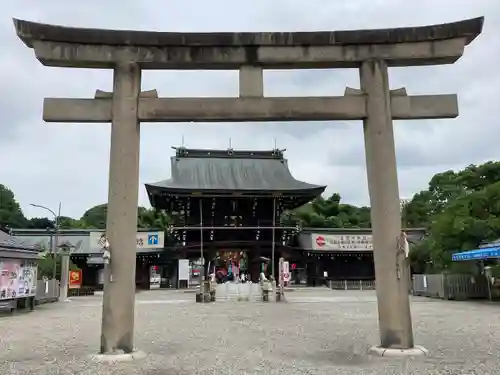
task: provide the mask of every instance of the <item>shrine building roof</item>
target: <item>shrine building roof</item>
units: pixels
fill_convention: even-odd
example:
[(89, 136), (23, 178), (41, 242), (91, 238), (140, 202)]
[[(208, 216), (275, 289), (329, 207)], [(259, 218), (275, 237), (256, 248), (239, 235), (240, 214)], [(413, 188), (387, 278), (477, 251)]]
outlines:
[(219, 195), (239, 193), (246, 195), (259, 195), (282, 194), (308, 196), (314, 197), (319, 195), (325, 190), (326, 186), (311, 184), (297, 180), (292, 175), (288, 167), (287, 161), (284, 157), (284, 150), (256, 151), (248, 151), (228, 149), (224, 150), (186, 149), (188, 148), (174, 148), (177, 154), (171, 158), (171, 177), (167, 180), (146, 184), (146, 188), (150, 197), (160, 193), (164, 193), (173, 195), (198, 193)]
[(38, 252), (39, 254), (40, 250), (32, 246), (28, 245), (18, 238), (10, 235), (0, 230), (0, 258), (29, 259), (39, 259)]

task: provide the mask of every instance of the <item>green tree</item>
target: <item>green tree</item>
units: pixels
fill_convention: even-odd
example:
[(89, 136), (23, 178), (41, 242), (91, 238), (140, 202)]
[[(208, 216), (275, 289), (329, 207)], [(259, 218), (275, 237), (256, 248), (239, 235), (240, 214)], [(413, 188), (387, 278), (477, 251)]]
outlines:
[(143, 207), (138, 207), (138, 227), (143, 228), (166, 229), (171, 223), (171, 219), (164, 211), (153, 209), (147, 209)]
[(85, 223), (91, 228), (101, 229), (105, 229), (106, 227), (107, 208), (107, 204), (101, 204), (93, 207), (89, 209), (85, 212), (80, 220)]
[[(52, 279), (54, 272), (54, 262), (55, 264), (55, 276), (57, 280), (61, 280), (61, 256), (57, 254), (54, 258), (52, 254), (44, 253), (38, 263), (38, 273), (37, 275), (38, 279), (45, 277), (49, 279)], [(78, 268), (70, 259), (69, 270), (75, 270)]]
[(427, 226), (429, 235), (427, 239), (415, 246), (412, 252), (412, 265), (414, 269), (431, 269), (435, 271), (447, 270), (461, 272), (471, 265), (451, 261), (451, 256), (453, 252), (468, 250), (477, 248), (481, 242), (497, 240), (500, 236), (500, 181), (500, 162), (488, 162), (479, 166), (471, 165), (458, 172), (449, 171), (438, 174), (431, 179), (428, 190), (416, 194), (412, 200), (405, 209), (405, 218), (410, 226)]
[(70, 217), (62, 216), (58, 219), (59, 228), (64, 229), (81, 229), (92, 228), (90, 225), (83, 220), (74, 219)]
[(472, 164), (459, 172), (449, 171), (439, 173), (432, 177), (429, 183), (428, 189), (414, 195), (412, 199), (405, 208), (404, 215), (407, 225), (411, 227), (428, 227), (432, 221), (435, 215), (440, 214), (448, 205), (456, 199), (462, 196), (482, 189), (500, 180), (500, 162), (488, 162), (478, 166)]
[(16, 200), (13, 192), (4, 185), (0, 184), (0, 228), (21, 228), (26, 227), (28, 222), (21, 209), (19, 204)]
[(447, 255), (445, 259), (451, 258), (451, 252), (463, 250), (468, 250), (476, 248), (484, 241), (492, 241), (500, 238), (500, 182), (497, 182), (485, 187), (485, 188), (466, 194), (449, 203), (440, 214), (436, 216), (430, 227), (430, 230), (437, 247), (442, 249), (442, 253)]
[(371, 228), (370, 213), (369, 207), (357, 207), (352, 205), (340, 203), (342, 197), (337, 193), (333, 193), (329, 198), (319, 197), (311, 202), (292, 211), (288, 211), (284, 213), (281, 220), (284, 225), (293, 226), (298, 224), (303, 227), (318, 228)]
[(436, 213), (436, 204), (432, 194), (429, 190), (425, 190), (414, 195), (413, 199), (404, 206), (402, 215), (405, 221), (406, 227), (427, 227), (430, 222), (430, 218)]
[(27, 221), (27, 228), (34, 229), (41, 229), (54, 228), (54, 221), (49, 219), (50, 218), (42, 217), (43, 218), (35, 217), (37, 218), (32, 218)]
[[(154, 209), (155, 208), (149, 209), (142, 207), (138, 207), (138, 228), (147, 228), (164, 229), (171, 223), (170, 217), (162, 211)], [(79, 223), (80, 227), (87, 227), (101, 229), (106, 229), (107, 204), (101, 204), (91, 208), (84, 213)]]

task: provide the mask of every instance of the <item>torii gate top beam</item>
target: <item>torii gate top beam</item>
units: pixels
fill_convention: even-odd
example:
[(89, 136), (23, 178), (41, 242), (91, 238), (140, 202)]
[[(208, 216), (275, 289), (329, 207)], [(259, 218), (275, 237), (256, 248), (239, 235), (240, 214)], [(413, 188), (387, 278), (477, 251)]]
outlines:
[(340, 68), (359, 67), (362, 61), (373, 59), (384, 59), (389, 66), (431, 65), (453, 63), (462, 55), (464, 47), (481, 33), (484, 19), (480, 17), (453, 23), (419, 27), (367, 30), (312, 32), (218, 33), (179, 33), (75, 28), (44, 24), (14, 19), (17, 34), (27, 46), (34, 49), (37, 57), (44, 65), (85, 68), (111, 68), (119, 61), (131, 61), (139, 63), (143, 69), (237, 69), (245, 64), (267, 68), (299, 69), (304, 68)]

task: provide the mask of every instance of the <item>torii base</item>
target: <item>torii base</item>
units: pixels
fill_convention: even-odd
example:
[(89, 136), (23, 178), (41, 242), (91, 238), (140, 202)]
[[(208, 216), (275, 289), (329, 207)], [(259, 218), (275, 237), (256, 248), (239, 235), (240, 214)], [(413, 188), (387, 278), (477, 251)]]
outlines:
[(102, 363), (130, 362), (143, 359), (147, 356), (145, 352), (135, 350), (134, 352), (128, 353), (121, 352), (102, 354), (92, 355), (91, 357), (92, 361)]
[(397, 357), (420, 356), (428, 356), (429, 353), (427, 349), (421, 346), (416, 345), (412, 348), (406, 349), (384, 348), (379, 346), (374, 346), (369, 349), (369, 354), (370, 354), (382, 357)]

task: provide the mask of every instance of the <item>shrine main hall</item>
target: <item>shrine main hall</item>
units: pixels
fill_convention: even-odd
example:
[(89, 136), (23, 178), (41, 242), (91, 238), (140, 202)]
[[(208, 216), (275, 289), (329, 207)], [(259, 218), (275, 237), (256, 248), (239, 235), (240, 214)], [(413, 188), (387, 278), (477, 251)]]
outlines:
[[(326, 187), (296, 180), (289, 169), (284, 150), (237, 150), (191, 149), (180, 147), (174, 149), (174, 155), (170, 158), (171, 176), (161, 181), (150, 183), (145, 186), (152, 206), (170, 215), (172, 223), (167, 229), (139, 229), (136, 235), (137, 250), (136, 283), (139, 288), (148, 289), (156, 274), (161, 281), (160, 287), (188, 287), (187, 283), (179, 282), (179, 263), (189, 262), (189, 280), (198, 280), (201, 272), (210, 273), (217, 267), (227, 268), (229, 258), (245, 258), (250, 279), (256, 281), (263, 263), (274, 263), (274, 269), (278, 270), (278, 260), (281, 256), (290, 263), (291, 285), (327, 286), (330, 281), (371, 281), (375, 280), (371, 228), (307, 228), (300, 225), (288, 226), (282, 220), (283, 213), (300, 207), (322, 194)], [(83, 285), (101, 290), (103, 283), (102, 237), (105, 231), (89, 229), (60, 230), (57, 241), (71, 244), (73, 251), (71, 257), (73, 263), (83, 270)], [(46, 230), (16, 229), (12, 233), (31, 244), (50, 249), (55, 233)], [(415, 242), (426, 233), (423, 229), (408, 229), (409, 242)], [(272, 264), (266, 268), (270, 275), (273, 271)], [(203, 266), (200, 261), (202, 257), (206, 259)]]

